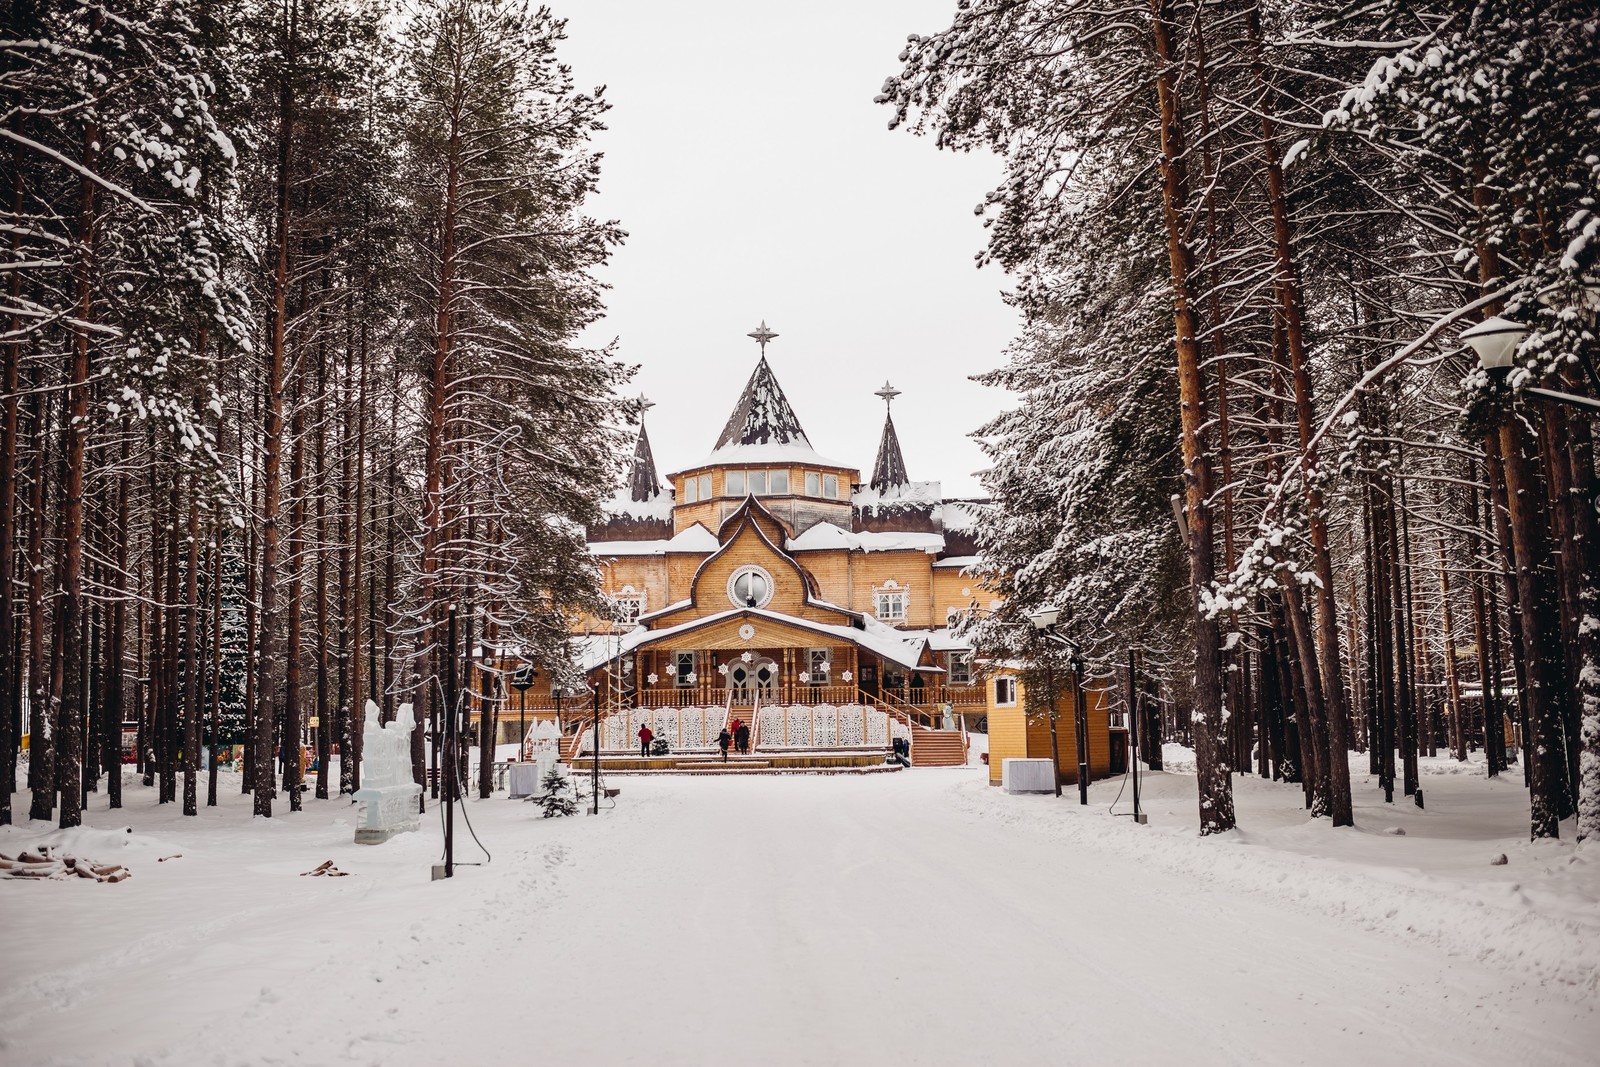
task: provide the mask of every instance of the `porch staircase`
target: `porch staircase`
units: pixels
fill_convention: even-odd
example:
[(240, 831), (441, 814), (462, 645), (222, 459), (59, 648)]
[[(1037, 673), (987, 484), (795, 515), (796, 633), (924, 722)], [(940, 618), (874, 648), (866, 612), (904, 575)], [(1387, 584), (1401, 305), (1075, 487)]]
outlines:
[(912, 724), (912, 764), (918, 767), (936, 767), (963, 766), (967, 763), (966, 740), (960, 731), (935, 730)]

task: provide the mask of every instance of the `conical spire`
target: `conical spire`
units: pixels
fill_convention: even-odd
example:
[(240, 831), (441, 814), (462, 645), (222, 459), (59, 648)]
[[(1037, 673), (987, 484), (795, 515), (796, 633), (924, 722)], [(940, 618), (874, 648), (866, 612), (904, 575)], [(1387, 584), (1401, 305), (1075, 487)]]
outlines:
[(883, 387), (874, 394), (886, 400), (886, 419), (870, 483), (871, 488), (881, 494), (891, 488), (906, 485), (909, 481), (903, 454), (889, 408), (892, 401), (900, 393), (886, 381)]
[(798, 443), (810, 450), (811, 445), (795, 414), (765, 357), (765, 345), (776, 336), (763, 322), (758, 330), (749, 335), (761, 344), (762, 355), (716, 444), (715, 449), (743, 445), (780, 445)]
[(646, 429), (641, 417), (640, 429), (636, 442), (629, 479), (629, 490), (631, 499), (636, 502), (646, 502), (656, 499), (663, 491), (661, 481), (658, 475)]

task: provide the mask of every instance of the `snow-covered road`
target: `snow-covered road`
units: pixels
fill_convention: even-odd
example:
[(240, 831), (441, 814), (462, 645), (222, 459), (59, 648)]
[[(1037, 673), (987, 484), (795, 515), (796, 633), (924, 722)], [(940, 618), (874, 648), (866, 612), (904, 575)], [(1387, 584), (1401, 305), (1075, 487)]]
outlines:
[[(540, 820), (531, 806), (496, 800), (471, 805), (494, 862), (429, 885), (438, 828), (372, 849), (350, 845), (349, 807), (311, 802), (305, 814), (249, 826), (225, 809), (187, 825), (143, 805), (124, 816), (139, 832), (124, 853), (136, 876), (125, 884), (0, 885), (0, 928), (8, 959), (0, 979), (1, 1063), (710, 1063), (1367, 1064), (1590, 1063), (1599, 1035), (1592, 989), (1434, 945), (1296, 890), (1306, 868), (1264, 848), (1254, 889), (1208, 875), (1204, 864), (1164, 862), (1166, 852), (1221, 847), (1257, 863), (1239, 843), (1193, 842), (1170, 830), (1064, 812), (1052, 798), (1007, 798), (958, 769), (855, 778), (624, 779), (617, 807), (597, 819)], [(328, 858), (355, 875), (338, 881), (297, 875)], [(1373, 896), (1398, 891), (1374, 877)]]

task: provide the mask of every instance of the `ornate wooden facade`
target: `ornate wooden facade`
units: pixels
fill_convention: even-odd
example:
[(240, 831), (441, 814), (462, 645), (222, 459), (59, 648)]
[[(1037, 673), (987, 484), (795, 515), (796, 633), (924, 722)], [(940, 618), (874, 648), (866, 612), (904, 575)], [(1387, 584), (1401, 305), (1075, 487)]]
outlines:
[[(961, 715), (983, 711), (984, 689), (971, 672), (968, 646), (948, 629), (954, 613), (991, 600), (970, 570), (977, 560), (970, 530), (983, 501), (944, 499), (937, 482), (910, 482), (892, 419), (887, 417), (872, 480), (863, 484), (859, 468), (822, 457), (812, 448), (764, 353), (773, 335), (763, 327), (761, 357), (710, 455), (660, 479), (646, 432), (641, 428), (626, 489), (610, 506), (608, 520), (587, 533), (614, 616), (580, 620), (575, 637), (582, 647), (592, 706), (646, 708), (861, 705), (882, 709), (912, 729), (930, 754), (940, 745), (935, 733), (960, 733)], [(554, 696), (545, 682), (526, 694), (531, 707), (549, 709)], [(887, 385), (877, 394), (890, 401), (897, 394)]]

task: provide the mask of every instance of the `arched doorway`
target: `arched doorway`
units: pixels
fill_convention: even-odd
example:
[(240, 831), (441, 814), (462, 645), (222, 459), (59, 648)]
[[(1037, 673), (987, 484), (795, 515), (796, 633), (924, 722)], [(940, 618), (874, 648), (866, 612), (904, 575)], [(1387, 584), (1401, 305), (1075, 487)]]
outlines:
[(727, 688), (736, 703), (750, 703), (758, 692), (764, 701), (774, 700), (779, 692), (780, 670), (779, 665), (769, 657), (748, 663), (738, 660), (729, 665), (727, 673)]

